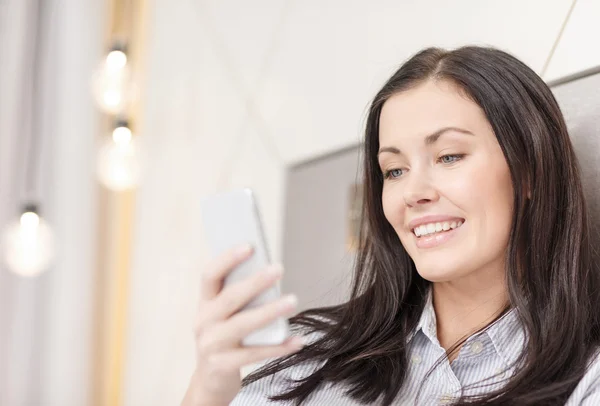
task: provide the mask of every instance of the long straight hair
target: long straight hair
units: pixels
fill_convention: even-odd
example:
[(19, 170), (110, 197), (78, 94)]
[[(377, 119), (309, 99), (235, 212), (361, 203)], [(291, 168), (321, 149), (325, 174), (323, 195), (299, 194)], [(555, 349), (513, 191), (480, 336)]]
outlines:
[(592, 262), (588, 220), (578, 164), (561, 111), (549, 88), (536, 73), (514, 57), (497, 49), (482, 47), (463, 47), (450, 51), (430, 47), (418, 53), (401, 66), (377, 94), (370, 107), (364, 142), (364, 204), (350, 300), (341, 305), (304, 311), (291, 319), (292, 325), (319, 334), (317, 339), (297, 353), (271, 362), (245, 378), (244, 385), (304, 362), (318, 362), (321, 367), (271, 400), (293, 400), (300, 405), (314, 390), (327, 383), (338, 383), (347, 388), (346, 395), (360, 402), (391, 405), (405, 383), (409, 366), (407, 348), (409, 334), (416, 328), (424, 307), (430, 283), (421, 277), (384, 214), (381, 201), (383, 178), (377, 159), (379, 144), (379, 122), (382, 106), (393, 95), (414, 87), (428, 80), (442, 80), (452, 82), (483, 110), (498, 140), (510, 170), (514, 192), (514, 208), (506, 261), (509, 306), (516, 312), (527, 337), (526, 346), (519, 359), (517, 372), (499, 389), (475, 398), (460, 398), (456, 404), (501, 405), (564, 404), (582, 377), (600, 342), (600, 313), (598, 309), (600, 282), (598, 271)]

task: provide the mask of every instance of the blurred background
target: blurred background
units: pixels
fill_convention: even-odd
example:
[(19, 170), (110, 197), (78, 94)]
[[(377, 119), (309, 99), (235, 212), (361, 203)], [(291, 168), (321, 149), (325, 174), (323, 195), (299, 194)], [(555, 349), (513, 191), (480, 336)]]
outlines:
[[(508, 51), (524, 61), (560, 92), (561, 84), (594, 73), (600, 65), (600, 2), (596, 0), (454, 0), (360, 0), (0, 0), (0, 225), (2, 232), (2, 264), (0, 268), (0, 406), (155, 406), (180, 403), (194, 365), (193, 325), (201, 271), (208, 258), (203, 236), (199, 201), (210, 194), (246, 186), (256, 192), (272, 258), (287, 266), (282, 290), (297, 293), (301, 309), (342, 302), (347, 295), (360, 183), (359, 148), (367, 107), (375, 92), (404, 60), (426, 46), (455, 47), (468, 44), (492, 45)], [(582, 92), (599, 88), (599, 80), (579, 85)], [(572, 102), (566, 115), (576, 117), (582, 106)], [(586, 109), (598, 111), (600, 104), (588, 104)]]

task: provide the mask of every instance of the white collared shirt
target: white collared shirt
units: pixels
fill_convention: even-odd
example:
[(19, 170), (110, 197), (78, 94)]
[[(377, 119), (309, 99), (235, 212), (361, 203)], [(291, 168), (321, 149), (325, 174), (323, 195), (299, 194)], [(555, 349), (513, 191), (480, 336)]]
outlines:
[[(395, 402), (396, 405), (436, 405), (451, 404), (462, 392), (466, 395), (474, 395), (498, 389), (515, 373), (515, 362), (524, 348), (525, 340), (524, 331), (515, 311), (510, 311), (485, 331), (469, 337), (452, 363), (446, 358), (432, 370), (436, 362), (445, 355), (445, 351), (437, 339), (436, 320), (430, 294), (417, 328), (409, 337), (409, 369), (405, 383)], [(286, 388), (286, 378), (298, 379), (308, 376), (321, 365), (307, 362), (285, 370), (244, 387), (229, 406), (245, 406), (293, 404), (289, 402), (272, 403), (267, 397), (284, 392)], [(584, 405), (595, 406), (600, 405), (600, 359), (595, 359), (566, 404), (567, 406)], [(314, 391), (303, 405), (316, 406), (356, 406), (363, 405), (345, 394), (347, 388), (340, 384), (335, 385), (328, 383)]]

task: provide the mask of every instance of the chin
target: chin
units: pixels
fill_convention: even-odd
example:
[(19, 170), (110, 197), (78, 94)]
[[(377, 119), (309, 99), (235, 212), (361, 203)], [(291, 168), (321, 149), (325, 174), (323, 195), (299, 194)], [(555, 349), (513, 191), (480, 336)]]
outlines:
[(422, 267), (416, 266), (417, 271), (422, 278), (431, 282), (448, 282), (456, 279), (461, 276), (459, 269), (445, 269), (438, 267)]

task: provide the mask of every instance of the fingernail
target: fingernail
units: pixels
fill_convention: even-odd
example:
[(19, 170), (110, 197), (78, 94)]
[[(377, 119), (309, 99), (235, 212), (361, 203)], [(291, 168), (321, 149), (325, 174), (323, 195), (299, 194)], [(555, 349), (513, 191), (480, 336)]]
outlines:
[(282, 275), (283, 273), (283, 266), (280, 264), (272, 264), (266, 269), (266, 273), (270, 276), (277, 277)]
[(297, 305), (298, 301), (297, 296), (294, 294), (289, 294), (284, 297), (284, 304), (290, 307), (294, 307)]
[(236, 251), (236, 254), (241, 257), (246, 255), (249, 254), (252, 249), (252, 246), (249, 244), (246, 244), (239, 246)]

